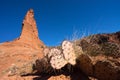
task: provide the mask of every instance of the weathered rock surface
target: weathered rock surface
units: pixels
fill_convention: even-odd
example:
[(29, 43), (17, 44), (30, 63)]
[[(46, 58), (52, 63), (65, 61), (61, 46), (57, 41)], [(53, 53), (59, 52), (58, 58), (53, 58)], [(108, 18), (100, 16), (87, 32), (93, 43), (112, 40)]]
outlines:
[[(103, 60), (103, 61), (97, 61), (96, 64), (94, 65), (94, 76), (97, 77), (99, 80), (120, 80), (120, 65), (119, 66), (114, 63), (115, 63), (108, 60)], [(116, 62), (118, 62), (116, 61)], [(120, 63), (119, 64), (120, 64)]]
[(77, 60), (77, 67), (81, 69), (83, 73), (84, 72), (86, 75), (90, 76), (93, 75), (93, 66), (92, 61), (88, 55), (84, 54), (83, 54), (79, 56)]
[(80, 40), (75, 41), (75, 42), (77, 45), (82, 47), (84, 53), (88, 55), (87, 56), (83, 56), (83, 55), (78, 58), (79, 62), (78, 60), (77, 66), (81, 67), (80, 68), (86, 75), (94, 77), (98, 79), (99, 80), (119, 80), (120, 78), (120, 39), (119, 35), (120, 37), (120, 32), (115, 32), (117, 33), (107, 34), (102, 34), (92, 35), (84, 38)]

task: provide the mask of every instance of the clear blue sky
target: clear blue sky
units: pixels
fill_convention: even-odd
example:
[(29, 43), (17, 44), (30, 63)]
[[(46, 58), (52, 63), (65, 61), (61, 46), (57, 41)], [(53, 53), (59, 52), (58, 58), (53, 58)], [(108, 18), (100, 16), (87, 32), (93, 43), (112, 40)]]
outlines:
[(120, 31), (120, 0), (0, 0), (0, 42), (10, 41), (18, 37), (19, 37), (21, 30), (22, 22), (25, 15), (27, 11), (31, 8), (33, 8), (35, 13), (35, 17), (37, 24), (37, 25), (39, 32), (39, 36), (42, 41), (47, 45), (49, 46), (52, 45), (56, 45), (60, 43), (63, 40), (67, 38), (70, 38), (75, 31), (79, 32), (78, 34), (79, 38), (81, 34), (85, 33), (86, 35), (90, 34), (105, 33), (109, 33), (113, 32)]

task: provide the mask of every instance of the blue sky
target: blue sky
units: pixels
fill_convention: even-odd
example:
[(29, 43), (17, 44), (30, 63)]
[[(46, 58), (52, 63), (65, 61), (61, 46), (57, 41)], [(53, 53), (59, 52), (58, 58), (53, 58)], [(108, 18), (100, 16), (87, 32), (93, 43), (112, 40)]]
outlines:
[(26, 13), (30, 8), (34, 9), (36, 22), (37, 22), (37, 26), (39, 31), (39, 36), (42, 41), (47, 45), (50, 46), (57, 45), (62, 41), (67, 38), (69, 39), (71, 38), (73, 33), (77, 31), (78, 37), (81, 37), (81, 35), (87, 35), (101, 33), (110, 33), (118, 31), (120, 31), (120, 0), (1, 0), (0, 3), (0, 43), (13, 40), (18, 37), (19, 37), (21, 30), (22, 22), (24, 17)]

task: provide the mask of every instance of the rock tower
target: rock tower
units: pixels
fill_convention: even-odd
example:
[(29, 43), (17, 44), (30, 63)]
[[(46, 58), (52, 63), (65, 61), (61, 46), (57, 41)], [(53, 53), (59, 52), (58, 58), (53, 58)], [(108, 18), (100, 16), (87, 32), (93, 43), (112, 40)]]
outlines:
[(43, 46), (43, 42), (39, 39), (37, 25), (36, 27), (36, 22), (34, 18), (34, 11), (31, 9), (30, 9), (25, 16), (25, 17), (22, 24), (22, 31), (20, 37), (19, 36), (18, 41), (26, 44), (33, 47), (33, 48), (38, 49)]

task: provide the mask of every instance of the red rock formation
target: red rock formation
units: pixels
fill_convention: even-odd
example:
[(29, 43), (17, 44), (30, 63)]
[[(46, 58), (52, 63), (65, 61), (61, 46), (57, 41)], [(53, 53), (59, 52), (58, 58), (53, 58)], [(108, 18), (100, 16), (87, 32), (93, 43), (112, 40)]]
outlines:
[[(23, 67), (26, 65), (24, 64), (28, 64), (35, 61), (35, 59), (39, 58), (43, 56), (42, 51), (44, 46), (45, 46), (43, 42), (39, 39), (38, 34), (38, 30), (36, 24), (36, 22), (34, 18), (34, 13), (32, 9), (30, 9), (27, 13), (23, 21), (22, 26), (22, 31), (20, 37), (10, 42), (5, 42), (0, 45), (0, 76), (1, 78), (4, 72), (4, 74), (12, 73), (9, 71), (12, 65), (14, 64), (15, 67), (20, 68), (15, 72), (15, 75), (17, 71), (17, 73), (23, 73), (21, 72), (21, 67), (25, 69), (22, 70), (23, 71), (27, 74), (30, 69), (31, 68), (26, 67)], [(28, 69), (28, 71), (24, 71), (26, 70)], [(13, 72), (12, 74), (14, 74)], [(3, 80), (2, 78), (0, 80), (2, 79)]]
[(42, 41), (40, 41), (38, 36), (38, 32), (35, 19), (34, 18), (34, 13), (32, 9), (30, 9), (27, 13), (23, 21), (22, 27), (22, 31), (20, 37), (18, 41), (21, 42), (25, 43), (31, 46), (36, 49), (38, 49), (42, 46), (44, 46)]

